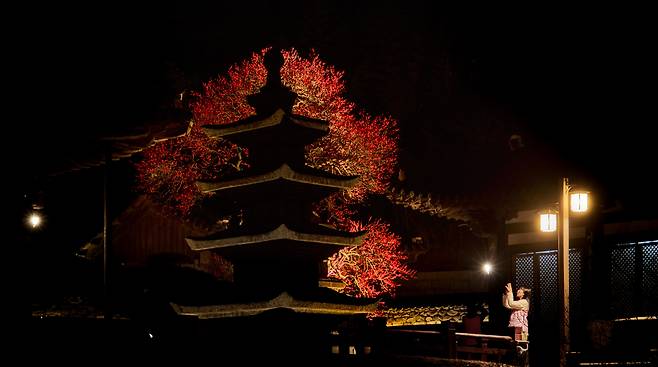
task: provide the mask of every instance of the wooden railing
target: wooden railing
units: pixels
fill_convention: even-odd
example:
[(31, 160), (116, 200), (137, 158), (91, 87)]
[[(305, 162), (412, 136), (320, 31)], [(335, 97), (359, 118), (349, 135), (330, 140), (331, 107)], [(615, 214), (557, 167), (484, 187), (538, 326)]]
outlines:
[(387, 329), (386, 334), (386, 342), (382, 346), (388, 353), (402, 355), (446, 358), (451, 359), (463, 359), (499, 362), (517, 366), (527, 366), (527, 358), (528, 342), (519, 342), (508, 336), (456, 332), (454, 328), (449, 327), (444, 331), (417, 330), (407, 329)]
[(466, 359), (477, 359), (483, 361), (493, 360), (500, 362), (507, 356), (515, 353), (516, 351), (514, 340), (508, 336), (481, 334), (455, 332), (456, 340), (456, 356)]

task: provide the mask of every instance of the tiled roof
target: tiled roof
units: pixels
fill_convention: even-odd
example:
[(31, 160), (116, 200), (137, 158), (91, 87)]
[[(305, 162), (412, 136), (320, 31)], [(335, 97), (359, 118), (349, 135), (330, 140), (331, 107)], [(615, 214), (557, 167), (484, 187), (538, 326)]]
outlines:
[[(381, 312), (387, 319), (387, 326), (407, 326), (434, 325), (446, 322), (453, 322), (460, 323), (467, 311), (467, 305), (457, 304), (459, 305), (429, 305), (410, 307), (391, 307)], [(489, 321), (486, 317), (484, 321)]]

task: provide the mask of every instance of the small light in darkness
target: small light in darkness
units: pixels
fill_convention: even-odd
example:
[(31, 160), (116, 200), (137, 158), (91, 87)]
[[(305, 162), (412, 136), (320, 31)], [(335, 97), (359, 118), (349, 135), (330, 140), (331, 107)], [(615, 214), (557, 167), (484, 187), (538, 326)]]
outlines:
[(29, 224), (33, 229), (39, 227), (42, 223), (42, 219), (41, 215), (35, 212), (31, 214), (30, 214), (28, 218), (28, 222)]
[(487, 274), (491, 274), (492, 270), (493, 270), (493, 266), (489, 263), (488, 262), (482, 265), (482, 271)]

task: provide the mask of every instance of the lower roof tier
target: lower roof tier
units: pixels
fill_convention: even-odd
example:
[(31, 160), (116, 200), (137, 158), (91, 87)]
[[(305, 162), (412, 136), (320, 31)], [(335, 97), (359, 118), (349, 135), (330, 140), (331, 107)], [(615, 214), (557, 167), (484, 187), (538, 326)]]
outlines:
[(269, 300), (256, 302), (197, 306), (188, 306), (171, 303), (172, 308), (180, 315), (197, 317), (201, 319), (222, 318), (240, 317), (257, 315), (267, 311), (278, 309), (288, 309), (300, 313), (342, 315), (365, 314), (376, 311), (378, 301), (370, 299), (356, 299), (346, 296), (338, 294), (321, 297), (293, 297), (288, 292), (283, 292), (276, 297)]

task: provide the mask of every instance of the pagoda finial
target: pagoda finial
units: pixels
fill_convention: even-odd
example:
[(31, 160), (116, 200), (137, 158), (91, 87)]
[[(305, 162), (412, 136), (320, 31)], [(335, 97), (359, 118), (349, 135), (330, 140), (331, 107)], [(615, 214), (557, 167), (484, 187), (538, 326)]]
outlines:
[(281, 77), (280, 70), (284, 63), (284, 59), (280, 49), (278, 46), (273, 46), (264, 56), (264, 64), (267, 71), (268, 72), (266, 84), (270, 84), (274, 85), (281, 84)]
[(256, 115), (268, 116), (275, 112), (277, 109), (281, 109), (288, 113), (292, 113), (292, 107), (297, 96), (296, 94), (282, 84), (280, 70), (284, 63), (284, 59), (279, 47), (275, 46), (270, 49), (264, 56), (264, 64), (268, 73), (266, 83), (257, 94), (248, 96), (247, 100), (250, 105), (256, 109)]

